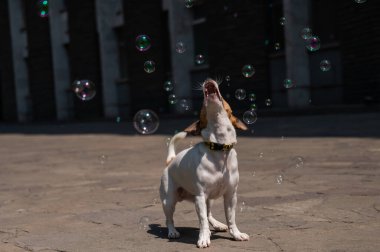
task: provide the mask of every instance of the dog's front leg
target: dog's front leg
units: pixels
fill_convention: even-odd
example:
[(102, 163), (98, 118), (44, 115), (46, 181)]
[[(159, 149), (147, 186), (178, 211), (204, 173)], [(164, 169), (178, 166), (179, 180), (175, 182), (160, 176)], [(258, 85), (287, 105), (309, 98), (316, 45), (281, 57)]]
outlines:
[(240, 241), (244, 241), (249, 240), (249, 235), (245, 233), (241, 233), (238, 229), (236, 225), (235, 218), (236, 209), (237, 201), (237, 195), (236, 190), (232, 190), (234, 191), (228, 192), (224, 195), (224, 204), (226, 219), (229, 231), (229, 232), (234, 239)]
[(200, 248), (205, 248), (209, 246), (210, 244), (210, 237), (211, 233), (209, 229), (209, 227), (207, 215), (207, 210), (206, 199), (204, 194), (195, 197), (195, 202), (196, 210), (198, 215), (200, 228), (199, 238), (198, 239), (197, 246)]

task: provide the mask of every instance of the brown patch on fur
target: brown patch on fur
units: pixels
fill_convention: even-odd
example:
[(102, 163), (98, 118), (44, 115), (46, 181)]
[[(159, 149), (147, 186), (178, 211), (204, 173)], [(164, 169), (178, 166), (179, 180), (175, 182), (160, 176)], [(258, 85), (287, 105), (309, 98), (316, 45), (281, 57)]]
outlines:
[[(195, 136), (200, 134), (202, 129), (206, 128), (207, 126), (207, 122), (206, 109), (204, 105), (203, 104), (200, 114), (200, 120), (197, 121), (192, 124), (185, 129), (184, 131), (191, 134)], [(222, 98), (223, 106), (232, 124), (235, 128), (243, 130), (247, 130), (248, 129), (246, 125), (233, 115), (232, 110), (229, 104)]]

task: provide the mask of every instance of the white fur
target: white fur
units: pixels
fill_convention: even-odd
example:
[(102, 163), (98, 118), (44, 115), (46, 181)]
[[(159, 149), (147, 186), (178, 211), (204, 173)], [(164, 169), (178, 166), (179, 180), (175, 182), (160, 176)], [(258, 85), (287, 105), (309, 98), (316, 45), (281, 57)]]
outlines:
[[(237, 190), (239, 179), (237, 156), (235, 149), (228, 151), (214, 151), (209, 149), (202, 143), (198, 143), (193, 147), (183, 150), (175, 157), (174, 147), (176, 142), (180, 139), (186, 137), (186, 133), (180, 132), (174, 136), (170, 143), (168, 156), (167, 160), (169, 164), (165, 169), (161, 179), (160, 194), (167, 225), (169, 238), (178, 238), (181, 234), (175, 229), (173, 218), (176, 203), (185, 199), (195, 202), (196, 209), (199, 219), (200, 231), (197, 246), (201, 248), (209, 247), (210, 243), (210, 235), (209, 222), (216, 231), (229, 231), (232, 237), (236, 240), (242, 241), (250, 239), (248, 235), (239, 231), (235, 222), (235, 216), (237, 200)], [(236, 144), (236, 132), (227, 115), (220, 100), (214, 94), (205, 98), (205, 103), (207, 114), (207, 127), (200, 132), (204, 141), (210, 141), (225, 144)], [(211, 211), (212, 200), (222, 196), (224, 197), (224, 206), (227, 225), (220, 222), (213, 218)]]

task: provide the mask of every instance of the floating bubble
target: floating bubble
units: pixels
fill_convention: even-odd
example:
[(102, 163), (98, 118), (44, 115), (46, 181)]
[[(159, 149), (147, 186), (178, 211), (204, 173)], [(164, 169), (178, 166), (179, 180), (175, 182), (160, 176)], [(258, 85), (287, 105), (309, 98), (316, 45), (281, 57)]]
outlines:
[(38, 13), (41, 18), (43, 18), (48, 17), (49, 13), (49, 4), (48, 0), (39, 0), (37, 3), (38, 9)]
[(147, 73), (153, 73), (155, 70), (155, 62), (150, 60), (148, 62), (147, 60), (144, 64), (144, 71)]
[(172, 138), (166, 138), (165, 141), (166, 146), (168, 147), (170, 143), (171, 139)]
[(174, 86), (172, 82), (173, 81), (167, 80), (169, 81), (165, 81), (164, 84), (164, 90), (168, 92), (173, 90)]
[(295, 157), (295, 167), (298, 168), (302, 168), (304, 164), (304, 158), (300, 156), (296, 156), (298, 157)]
[(121, 122), (121, 117), (119, 116), (117, 117), (116, 118), (116, 122), (119, 123)]
[(256, 95), (254, 93), (250, 93), (248, 96), (249, 101), (253, 102), (256, 101)]
[(251, 103), (253, 104), (250, 104), (250, 110), (255, 111), (257, 110), (257, 105), (255, 103)]
[(228, 83), (231, 79), (229, 75), (228, 74), (225, 78), (225, 79)]
[(269, 107), (272, 105), (272, 100), (268, 98), (268, 99), (265, 100), (265, 105)]
[(240, 212), (246, 211), (247, 209), (246, 203), (243, 201), (240, 205)]
[(284, 26), (286, 21), (285, 17), (281, 17), (280, 20), (280, 25)]
[(244, 65), (242, 68), (242, 73), (244, 77), (248, 78), (252, 77), (255, 73), (255, 68), (251, 65), (247, 64), (249, 65)]
[(267, 39), (265, 40), (264, 41), (264, 45), (267, 46), (268, 46), (270, 41)]
[(202, 54), (198, 54), (197, 56), (196, 54), (195, 60), (196, 64), (200, 65), (204, 63), (205, 59), (203, 55)]
[(72, 89), (76, 95), (77, 97), (83, 101), (88, 101), (94, 98), (96, 94), (96, 88), (94, 83), (89, 80), (75, 80), (72, 85)]
[(313, 52), (319, 50), (321, 45), (320, 42), (320, 40), (318, 36), (312, 36), (311, 38), (307, 39), (307, 43), (306, 48), (311, 52)]
[(276, 183), (278, 184), (282, 184), (283, 180), (283, 176), (281, 174), (277, 176), (276, 179)]
[(262, 151), (261, 153), (260, 151), (259, 156), (260, 159), (264, 157), (264, 153)]
[(178, 100), (175, 94), (170, 94), (168, 98), (168, 100), (171, 105), (176, 104)]
[(155, 198), (152, 200), (152, 204), (155, 205), (159, 204), (160, 202), (161, 201), (157, 198)]
[(151, 42), (149, 36), (143, 34), (136, 37), (135, 43), (137, 50), (141, 51), (142, 52), (149, 50), (151, 46)]
[(177, 53), (183, 54), (186, 50), (187, 49), (184, 43), (183, 42), (179, 42), (177, 43), (176, 44), (175, 49)]
[(243, 117), (243, 121), (248, 124), (252, 124), (256, 122), (257, 120), (257, 115), (253, 110), (249, 110), (245, 112), (244, 111)]
[(158, 129), (159, 125), (159, 119), (156, 113), (151, 110), (147, 109), (145, 109), (138, 111), (135, 115), (133, 120), (133, 124), (136, 130), (141, 134), (152, 134)]
[(99, 161), (101, 165), (103, 165), (107, 162), (108, 158), (108, 156), (103, 154), (104, 155), (99, 156)]
[(293, 80), (289, 79), (285, 79), (284, 82), (284, 87), (287, 88), (291, 88), (295, 86), (295, 82)]
[(274, 48), (276, 51), (280, 50), (281, 46), (280, 48), (280, 43), (276, 43), (274, 44)]
[(194, 4), (194, 0), (185, 0), (185, 4), (186, 8), (191, 8)]
[(312, 33), (312, 29), (308, 27), (304, 28), (303, 28), (301, 32), (301, 35), (302, 39), (306, 40), (310, 39), (313, 35)]
[(181, 99), (179, 102), (179, 104), (180, 110), (185, 111), (189, 111), (191, 109), (190, 102), (186, 99)]
[(367, 2), (367, 0), (354, 0), (355, 2), (359, 4)]
[(244, 100), (246, 96), (246, 91), (243, 89), (238, 89), (235, 91), (235, 95), (236, 99), (240, 100)]
[(145, 216), (141, 217), (138, 223), (139, 224), (139, 228), (142, 229), (147, 230), (149, 226), (150, 218), (148, 216)]
[(332, 66), (330, 61), (326, 59), (324, 61), (323, 59), (320, 63), (320, 69), (324, 72), (326, 72), (330, 70)]

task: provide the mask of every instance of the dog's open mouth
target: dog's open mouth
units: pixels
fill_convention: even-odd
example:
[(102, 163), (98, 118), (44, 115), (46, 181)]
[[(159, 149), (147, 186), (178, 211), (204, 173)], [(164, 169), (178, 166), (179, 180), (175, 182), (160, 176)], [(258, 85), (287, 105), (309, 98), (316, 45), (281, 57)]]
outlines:
[(221, 100), (221, 96), (218, 89), (217, 84), (212, 81), (209, 81), (204, 84), (204, 95), (206, 99), (210, 97), (215, 96), (220, 100)]

